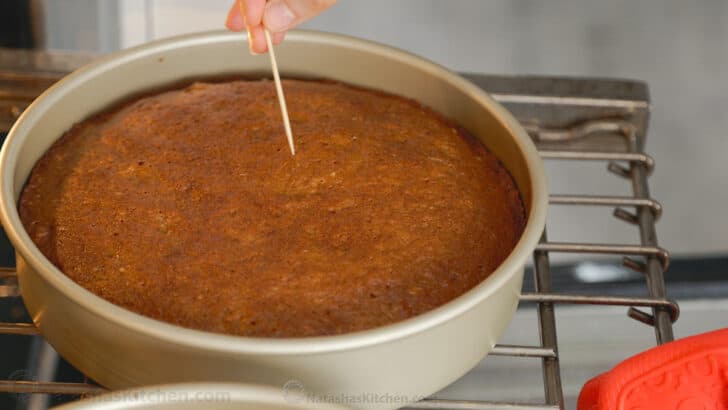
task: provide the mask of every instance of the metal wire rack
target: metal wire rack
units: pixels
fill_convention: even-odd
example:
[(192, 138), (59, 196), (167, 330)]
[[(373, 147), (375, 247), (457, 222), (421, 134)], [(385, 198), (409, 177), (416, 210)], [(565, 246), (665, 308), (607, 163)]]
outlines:
[[(548, 161), (597, 161), (605, 163), (608, 171), (631, 184), (632, 196), (587, 195), (550, 195), (550, 204), (560, 206), (597, 206), (613, 208), (616, 219), (638, 226), (640, 236), (631, 244), (610, 244), (549, 241), (545, 231), (534, 255), (534, 292), (522, 294), (521, 300), (535, 305), (539, 321), (540, 344), (531, 346), (499, 345), (490, 354), (541, 360), (545, 399), (539, 403), (506, 403), (429, 399), (410, 405), (414, 409), (515, 409), (528, 410), (564, 408), (554, 307), (563, 304), (614, 305), (627, 307), (627, 316), (653, 327), (657, 345), (673, 340), (672, 323), (678, 318), (679, 309), (676, 303), (666, 298), (663, 274), (669, 263), (669, 253), (658, 245), (654, 226), (662, 211), (660, 204), (649, 196), (648, 178), (654, 166), (654, 160), (643, 152), (649, 115), (649, 98), (646, 85), (640, 82), (612, 80), (465, 75), (472, 81), (490, 92), (492, 96), (513, 112), (534, 139), (543, 158)], [(625, 267), (644, 274), (648, 293), (647, 297), (620, 297), (553, 293), (550, 257), (553, 253), (608, 254), (622, 256)], [(0, 131), (7, 129), (32, 99), (67, 72), (87, 61), (88, 56), (0, 50)], [(0, 393), (42, 393), (80, 396), (97, 394), (106, 390), (91, 383), (58, 383), (39, 377), (34, 381), (0, 381)], [(12, 269), (0, 270), (0, 297), (19, 297), (16, 278)], [(36, 335), (39, 331), (30, 323), (0, 323), (0, 334)], [(40, 355), (31, 374), (40, 375), (49, 360)]]

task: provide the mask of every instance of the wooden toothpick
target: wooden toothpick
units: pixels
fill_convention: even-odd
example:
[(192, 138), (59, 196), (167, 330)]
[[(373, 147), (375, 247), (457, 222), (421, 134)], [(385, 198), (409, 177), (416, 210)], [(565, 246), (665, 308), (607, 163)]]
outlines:
[(264, 30), (270, 58), (272, 69), (283, 121), (286, 135), (291, 152), (292, 155), (295, 155), (295, 149), (286, 102), (284, 94), (275, 55), (271, 38), (269, 31), (266, 29)]
[[(268, 30), (264, 28), (265, 38), (269, 52), (274, 80), (280, 107), (286, 135), (292, 156), (295, 155), (295, 149), (285, 97), (283, 91), (280, 77), (276, 59), (270, 34)], [(242, 0), (238, 2), (242, 19), (245, 15), (245, 11)]]

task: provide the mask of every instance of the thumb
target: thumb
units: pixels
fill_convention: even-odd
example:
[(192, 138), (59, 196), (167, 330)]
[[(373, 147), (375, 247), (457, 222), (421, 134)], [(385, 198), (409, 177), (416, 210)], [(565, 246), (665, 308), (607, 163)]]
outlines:
[(266, 28), (273, 33), (285, 31), (300, 24), (309, 19), (319, 14), (333, 5), (337, 0), (270, 0), (266, 5), (266, 7), (263, 18), (263, 23)]

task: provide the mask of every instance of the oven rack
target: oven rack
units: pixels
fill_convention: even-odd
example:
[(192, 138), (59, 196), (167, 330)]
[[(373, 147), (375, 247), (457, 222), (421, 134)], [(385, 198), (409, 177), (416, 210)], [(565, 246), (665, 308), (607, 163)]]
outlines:
[[(544, 400), (537, 403), (513, 403), (436, 399), (432, 397), (409, 406), (413, 409), (510, 409), (517, 410), (564, 409), (555, 314), (556, 305), (572, 304), (625, 306), (628, 316), (654, 328), (656, 343), (661, 344), (673, 340), (672, 324), (679, 316), (679, 306), (667, 298), (663, 274), (669, 264), (669, 253), (658, 245), (655, 226), (662, 213), (662, 206), (649, 195), (648, 179), (655, 161), (643, 151), (649, 115), (649, 98), (646, 84), (636, 81), (542, 77), (464, 75), (487, 91), (513, 113), (525, 127), (535, 142), (543, 159), (547, 161), (597, 161), (606, 164), (606, 169), (631, 185), (633, 195), (621, 196), (568, 194), (551, 194), (549, 200), (551, 206), (610, 207), (618, 221), (638, 226), (639, 236), (632, 244), (619, 244), (549, 241), (545, 230), (533, 257), (534, 292), (522, 294), (523, 309), (536, 309), (539, 321), (540, 345), (497, 345), (490, 355), (540, 360), (543, 374)], [(4, 131), (37, 95), (68, 72), (89, 60), (90, 56), (41, 52), (20, 52), (0, 49), (0, 131)], [(552, 289), (552, 268), (549, 256), (553, 253), (601, 254), (623, 257), (625, 267), (644, 275), (648, 296), (638, 297), (562, 294)], [(0, 394), (29, 394), (38, 409), (48, 402), (46, 394), (81, 396), (96, 395), (107, 390), (92, 383), (62, 383), (45, 376), (31, 381), (0, 380)], [(30, 375), (48, 375), (58, 362), (58, 355), (45, 343), (31, 361)], [(12, 268), (0, 270), (0, 297), (19, 297), (16, 274)], [(0, 334), (35, 336), (40, 333), (32, 323), (0, 323)]]

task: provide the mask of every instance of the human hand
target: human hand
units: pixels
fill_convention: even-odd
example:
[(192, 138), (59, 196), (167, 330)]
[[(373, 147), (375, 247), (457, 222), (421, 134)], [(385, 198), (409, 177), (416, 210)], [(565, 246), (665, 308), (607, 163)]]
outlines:
[(249, 45), (252, 53), (263, 53), (267, 51), (267, 46), (264, 32), (265, 28), (270, 32), (273, 44), (278, 44), (282, 42), (286, 31), (319, 14), (333, 5), (337, 0), (236, 0), (228, 13), (226, 24), (228, 29), (235, 31), (248, 30)]

